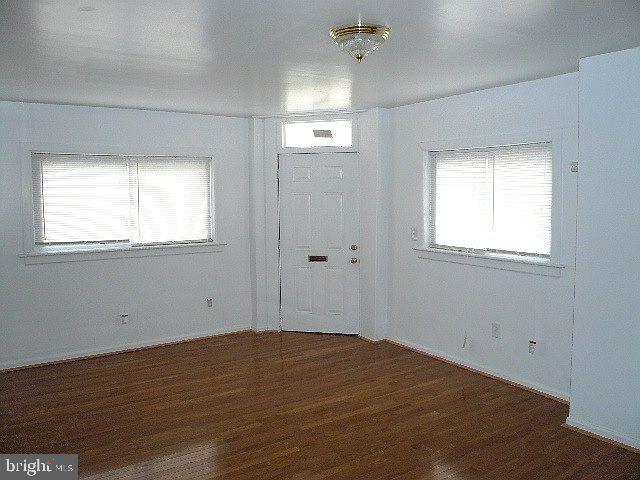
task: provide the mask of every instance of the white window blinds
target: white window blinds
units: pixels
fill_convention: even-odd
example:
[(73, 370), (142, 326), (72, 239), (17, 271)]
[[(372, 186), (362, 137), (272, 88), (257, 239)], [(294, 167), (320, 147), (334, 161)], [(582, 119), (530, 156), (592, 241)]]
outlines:
[(129, 195), (127, 163), (116, 157), (104, 156), (87, 158), (81, 155), (68, 155), (34, 154), (34, 210), (36, 243), (124, 242), (129, 239)]
[(208, 241), (212, 239), (211, 158), (114, 156), (104, 155), (82, 155), (38, 153), (33, 155), (34, 231), (36, 244), (111, 243), (127, 242), (133, 245)]
[(551, 143), (539, 143), (485, 148), (431, 152), (426, 186), (430, 204), (427, 209), (431, 246), (476, 251), (490, 251), (549, 257), (551, 245), (552, 160)]
[(132, 243), (141, 244), (176, 242), (199, 240), (204, 241), (210, 239), (211, 226), (210, 201), (210, 161), (206, 159), (195, 159), (156, 158), (137, 162), (130, 170), (132, 215)]

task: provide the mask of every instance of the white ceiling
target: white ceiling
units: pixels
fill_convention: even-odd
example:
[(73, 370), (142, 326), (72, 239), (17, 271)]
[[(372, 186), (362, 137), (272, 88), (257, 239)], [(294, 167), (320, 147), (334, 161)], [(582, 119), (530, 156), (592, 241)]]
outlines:
[[(264, 115), (396, 105), (577, 70), (578, 58), (640, 45), (640, 1), (512, 0), (405, 0), (252, 0), (135, 0), (0, 0), (0, 99), (133, 107), (237, 115)], [(359, 65), (329, 41), (328, 30), (332, 25), (359, 19), (388, 24), (392, 30), (389, 42)]]

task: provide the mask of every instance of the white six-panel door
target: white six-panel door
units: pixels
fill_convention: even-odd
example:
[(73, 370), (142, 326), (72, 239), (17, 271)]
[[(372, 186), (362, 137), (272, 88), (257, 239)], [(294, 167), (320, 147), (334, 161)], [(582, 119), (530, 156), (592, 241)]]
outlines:
[(281, 288), (281, 314), (283, 330), (296, 331), (359, 334), (359, 245), (360, 237), (359, 214), (359, 169), (357, 153), (323, 153), (319, 154), (285, 154), (279, 156)]

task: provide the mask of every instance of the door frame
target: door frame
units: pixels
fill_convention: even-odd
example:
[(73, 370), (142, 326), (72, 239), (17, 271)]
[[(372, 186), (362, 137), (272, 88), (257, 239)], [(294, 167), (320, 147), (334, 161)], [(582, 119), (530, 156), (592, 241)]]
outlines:
[[(277, 207), (278, 229), (278, 293), (279, 297), (278, 324), (278, 331), (283, 331), (282, 324), (282, 266), (281, 243), (281, 207), (280, 170), (280, 157), (287, 154), (296, 155), (302, 154), (307, 155), (318, 155), (330, 153), (343, 153), (359, 155), (358, 150), (341, 148), (328, 150), (326, 148), (321, 150), (317, 149), (281, 149), (285, 151), (279, 151), (277, 155)], [(360, 288), (358, 288), (358, 301), (357, 312), (358, 336), (362, 330), (362, 321), (360, 313)], [(360, 158), (358, 158), (358, 192), (360, 192), (361, 184), (361, 171)], [(358, 239), (362, 237), (362, 224), (360, 220), (360, 215), (358, 215)], [(354, 137), (354, 144), (356, 143)]]
[(390, 174), (389, 147), (387, 136), (390, 124), (390, 113), (381, 107), (370, 110), (332, 115), (254, 117), (249, 122), (249, 170), (252, 201), (250, 206), (251, 210), (250, 239), (251, 252), (250, 263), (252, 278), (251, 292), (252, 298), (252, 315), (250, 326), (255, 332), (280, 331), (280, 281), (278, 239), (279, 220), (278, 205), (278, 154), (283, 153), (297, 153), (289, 149), (281, 149), (280, 132), (282, 121), (290, 118), (313, 119), (353, 118), (354, 125), (354, 149), (333, 149), (359, 153), (360, 165), (360, 224), (362, 246), (360, 250), (360, 293), (361, 297), (359, 313), (360, 337), (375, 341), (386, 338), (389, 311), (388, 306), (388, 295), (390, 264), (387, 247), (389, 241), (390, 205)]

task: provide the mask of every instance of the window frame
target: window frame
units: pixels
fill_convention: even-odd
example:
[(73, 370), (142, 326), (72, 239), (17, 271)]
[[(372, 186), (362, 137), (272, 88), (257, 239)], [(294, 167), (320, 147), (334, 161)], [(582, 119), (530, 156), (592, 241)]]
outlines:
[[(419, 143), (423, 154), (420, 209), (421, 235), (414, 250), (418, 251), (421, 258), (512, 270), (556, 276), (560, 275), (559, 269), (563, 268), (562, 259), (562, 189), (564, 170), (564, 161), (562, 153), (562, 131), (542, 131), (536, 132), (529, 131), (454, 139), (436, 139)], [(549, 257), (526, 255), (519, 255), (515, 253), (486, 251), (451, 247), (447, 248), (431, 245), (432, 232), (430, 231), (433, 193), (429, 183), (430, 173), (434, 166), (430, 153), (446, 150), (480, 149), (514, 145), (533, 144), (551, 142), (552, 162), (551, 246)]]
[[(168, 154), (166, 149), (148, 150), (139, 153), (119, 147), (104, 145), (78, 145), (36, 144), (23, 142), (19, 144), (17, 155), (20, 163), (21, 179), (21, 206), (22, 228), (21, 248), (18, 256), (27, 264), (50, 263), (118, 258), (214, 252), (220, 251), (227, 244), (220, 241), (218, 237), (217, 187), (218, 181), (216, 156), (211, 153), (196, 149), (186, 148), (174, 149)], [(137, 245), (126, 242), (96, 243), (90, 242), (63, 244), (37, 244), (35, 230), (35, 203), (33, 181), (34, 170), (32, 159), (34, 154), (45, 153), (105, 156), (136, 157), (197, 157), (210, 159), (210, 193), (211, 241), (203, 242), (181, 242)]]
[[(359, 126), (357, 120), (357, 116), (350, 114), (338, 114), (334, 115), (307, 115), (282, 117), (278, 119), (277, 138), (277, 149), (278, 153), (310, 153), (314, 152), (323, 153), (350, 153), (359, 151)], [(350, 121), (352, 126), (352, 144), (350, 147), (328, 146), (289, 147), (284, 147), (284, 123), (291, 123), (332, 122), (333, 121)]]

